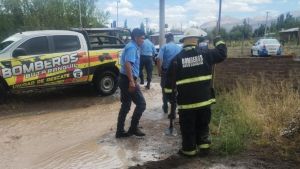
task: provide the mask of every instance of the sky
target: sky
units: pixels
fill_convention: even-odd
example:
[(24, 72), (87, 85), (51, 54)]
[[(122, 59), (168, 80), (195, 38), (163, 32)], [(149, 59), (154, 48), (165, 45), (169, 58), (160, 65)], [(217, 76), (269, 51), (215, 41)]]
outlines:
[[(159, 0), (119, 0), (119, 4), (116, 0), (98, 0), (97, 7), (102, 10), (110, 12), (110, 18), (109, 20), (110, 24), (113, 20), (117, 20), (117, 5), (118, 3), (118, 26), (120, 27), (124, 26), (124, 22), (127, 18), (127, 24), (129, 28), (139, 27), (142, 21), (144, 24), (147, 17), (148, 19), (148, 27), (157, 31), (159, 28)], [(165, 12), (166, 22), (170, 28), (186, 28), (192, 26), (200, 26), (204, 23), (217, 20), (219, 4), (219, 0), (165, 0)], [(265, 17), (268, 10), (270, 16), (276, 17), (280, 14), (289, 12), (290, 11), (300, 11), (300, 0), (222, 0), (222, 17), (228, 16), (240, 19), (259, 17)]]

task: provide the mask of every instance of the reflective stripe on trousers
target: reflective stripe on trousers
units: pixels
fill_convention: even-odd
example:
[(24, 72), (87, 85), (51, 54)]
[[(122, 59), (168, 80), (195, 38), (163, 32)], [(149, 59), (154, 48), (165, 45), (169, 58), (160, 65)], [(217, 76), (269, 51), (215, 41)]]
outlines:
[(215, 100), (217, 99), (212, 98), (214, 99), (211, 99), (206, 101), (190, 104), (182, 105), (178, 105), (178, 109), (190, 109), (202, 107), (207, 106), (217, 101)]
[(172, 89), (166, 88), (164, 88), (164, 92), (167, 93), (172, 93)]
[(210, 148), (210, 144), (200, 144), (199, 146), (198, 144), (198, 149), (206, 149)]
[(182, 154), (189, 156), (193, 156), (197, 154), (197, 150), (188, 151), (180, 150)]

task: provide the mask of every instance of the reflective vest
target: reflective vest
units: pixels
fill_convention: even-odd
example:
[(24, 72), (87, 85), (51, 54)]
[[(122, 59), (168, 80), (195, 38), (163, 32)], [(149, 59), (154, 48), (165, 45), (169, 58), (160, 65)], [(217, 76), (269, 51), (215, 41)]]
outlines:
[[(203, 52), (196, 46), (185, 46), (181, 52), (173, 59), (171, 64), (167, 71), (167, 77), (165, 89), (164, 88), (165, 93), (171, 93), (172, 89), (171, 88), (172, 84), (171, 80), (176, 78), (177, 98), (178, 109), (184, 110), (200, 108), (210, 105), (216, 101), (212, 94), (211, 82), (212, 78), (212, 66), (217, 63), (222, 62), (227, 56), (227, 49), (224, 42), (220, 41), (215, 49), (210, 49)], [(171, 78), (175, 71), (172, 71), (174, 66), (176, 66), (175, 78)]]

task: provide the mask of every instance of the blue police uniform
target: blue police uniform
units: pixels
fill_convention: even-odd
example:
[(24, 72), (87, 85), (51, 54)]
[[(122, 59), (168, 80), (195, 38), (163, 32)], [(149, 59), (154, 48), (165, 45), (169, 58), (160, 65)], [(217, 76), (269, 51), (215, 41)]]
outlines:
[(132, 73), (135, 78), (137, 78), (139, 75), (140, 57), (140, 51), (138, 46), (135, 41), (130, 41), (125, 47), (121, 56), (121, 68), (120, 73), (124, 75), (126, 75), (125, 65), (126, 61), (129, 61), (131, 63), (132, 67)]
[(165, 70), (167, 69), (170, 64), (171, 60), (182, 50), (182, 48), (173, 42), (170, 42), (166, 44), (160, 49), (158, 56), (158, 57), (162, 62), (162, 69)]
[[(140, 89), (137, 84), (136, 84), (136, 88), (134, 92), (130, 92), (128, 91), (129, 87), (129, 79), (126, 74), (125, 64), (127, 61), (131, 63), (132, 73), (134, 77), (135, 83), (136, 83), (136, 80), (139, 75), (140, 55), (139, 48), (136, 42), (132, 41), (125, 46), (125, 47), (121, 56), (121, 67), (120, 74), (119, 85), (121, 92), (121, 107), (119, 112), (118, 119), (116, 135), (117, 138), (121, 137), (130, 136), (126, 134), (124, 129), (124, 125), (126, 118), (131, 106), (132, 101), (136, 106), (133, 113), (131, 121), (131, 125), (128, 131), (128, 133), (132, 133), (136, 135), (136, 131), (139, 130), (138, 127), (139, 121), (142, 115), (142, 114), (146, 108), (146, 103), (143, 95)], [(139, 136), (143, 136), (145, 134), (141, 133), (143, 134)]]
[(152, 78), (153, 64), (153, 57), (155, 54), (155, 47), (152, 42), (148, 39), (145, 39), (144, 42), (141, 47), (141, 51), (140, 66), (140, 80), (141, 84), (144, 84), (144, 79), (143, 70), (144, 66), (146, 68), (147, 76), (147, 84), (146, 88), (150, 89), (150, 83)]
[(161, 47), (158, 56), (159, 59), (162, 63), (161, 81), (162, 93), (163, 107), (162, 107), (165, 113), (169, 112), (168, 111), (167, 97), (164, 91), (164, 88), (166, 80), (166, 71), (168, 68), (172, 60), (182, 49), (181, 47), (176, 44), (172, 41)]

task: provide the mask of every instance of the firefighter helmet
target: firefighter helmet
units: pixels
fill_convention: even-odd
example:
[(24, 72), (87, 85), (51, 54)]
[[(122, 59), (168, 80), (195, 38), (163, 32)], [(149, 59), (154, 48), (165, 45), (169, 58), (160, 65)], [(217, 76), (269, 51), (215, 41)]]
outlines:
[(200, 30), (195, 28), (189, 28), (187, 29), (186, 29), (184, 33), (184, 37), (180, 39), (180, 42), (184, 42), (182, 41), (186, 38), (196, 37), (194, 38), (203, 38), (205, 36), (203, 32), (203, 31)]

